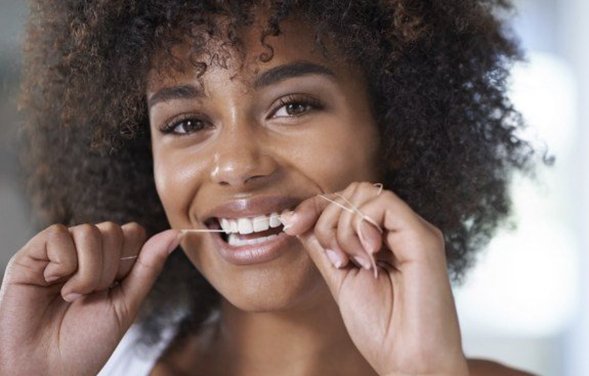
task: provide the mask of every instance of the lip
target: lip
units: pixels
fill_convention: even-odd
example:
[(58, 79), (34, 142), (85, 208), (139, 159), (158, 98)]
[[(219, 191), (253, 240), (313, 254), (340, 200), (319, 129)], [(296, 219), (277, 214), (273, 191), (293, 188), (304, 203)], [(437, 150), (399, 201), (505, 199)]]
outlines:
[(282, 232), (275, 237), (265, 242), (253, 245), (248, 245), (236, 247), (230, 245), (222, 240), (218, 234), (214, 234), (213, 238), (219, 255), (227, 262), (236, 265), (250, 265), (263, 263), (271, 261), (286, 253), (288, 248), (290, 248), (290, 244), (296, 239)]
[(203, 223), (212, 218), (228, 218), (233, 219), (247, 217), (254, 217), (260, 215), (266, 215), (275, 212), (280, 213), (286, 209), (291, 209), (303, 201), (303, 199), (287, 196), (258, 196), (252, 198), (231, 200), (208, 211), (201, 217)]
[[(268, 262), (277, 258), (284, 254), (296, 240), (282, 231), (275, 237), (265, 242), (252, 245), (236, 246), (232, 246), (227, 243), (221, 238), (220, 234), (212, 234), (217, 252), (227, 262), (236, 265), (250, 265)], [(251, 198), (232, 200), (220, 205), (205, 213), (202, 218), (206, 221), (212, 218), (226, 218), (231, 219), (257, 216), (270, 214), (275, 212), (279, 214), (287, 209), (291, 209), (303, 201), (302, 199), (288, 196), (260, 196)]]

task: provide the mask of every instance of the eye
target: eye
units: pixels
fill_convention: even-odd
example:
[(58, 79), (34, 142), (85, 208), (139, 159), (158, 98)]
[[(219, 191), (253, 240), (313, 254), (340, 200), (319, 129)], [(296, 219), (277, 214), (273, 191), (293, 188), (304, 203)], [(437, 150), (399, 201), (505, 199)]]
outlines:
[(179, 117), (174, 118), (166, 123), (161, 129), (162, 133), (168, 134), (185, 135), (197, 132), (205, 129), (209, 127), (209, 124), (205, 121), (193, 115), (186, 114)]
[(279, 99), (276, 108), (273, 113), (272, 117), (278, 118), (293, 117), (298, 117), (306, 114), (312, 111), (317, 110), (322, 108), (321, 103), (316, 99), (308, 97), (296, 95), (291, 95)]

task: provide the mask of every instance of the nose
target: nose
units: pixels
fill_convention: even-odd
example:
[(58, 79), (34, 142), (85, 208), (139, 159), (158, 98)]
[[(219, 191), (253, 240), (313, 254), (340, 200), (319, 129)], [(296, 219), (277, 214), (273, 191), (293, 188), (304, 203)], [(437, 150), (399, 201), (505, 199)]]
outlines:
[(225, 130), (216, 141), (216, 149), (213, 155), (213, 163), (211, 171), (211, 180), (216, 184), (238, 188), (250, 187), (255, 182), (259, 183), (273, 176), (277, 168), (277, 163), (267, 148), (263, 139), (263, 135), (257, 134), (253, 126), (242, 124)]

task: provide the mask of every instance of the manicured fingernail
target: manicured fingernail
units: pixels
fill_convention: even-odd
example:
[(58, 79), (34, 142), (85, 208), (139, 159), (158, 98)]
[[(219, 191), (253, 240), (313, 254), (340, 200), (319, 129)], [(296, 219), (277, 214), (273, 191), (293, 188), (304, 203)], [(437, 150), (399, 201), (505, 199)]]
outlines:
[(50, 283), (55, 281), (59, 279), (61, 277), (58, 275), (51, 275), (49, 276), (45, 276), (45, 279), (47, 283)]
[(82, 295), (78, 293), (70, 293), (64, 297), (64, 300), (70, 303), (71, 303), (80, 298)]
[(281, 223), (283, 224), (283, 232), (287, 232), (293, 225), (296, 220), (297, 214), (293, 211), (286, 211), (281, 214), (279, 218)]
[(358, 256), (354, 256), (353, 259), (363, 268), (367, 270), (369, 270), (371, 266), (371, 263), (367, 260), (363, 258)]
[(326, 249), (325, 251), (328, 258), (333, 265), (338, 269), (344, 266), (345, 262), (338, 253), (330, 249)]
[(296, 217), (296, 213), (293, 211), (285, 211), (287, 212), (283, 212), (280, 216), (280, 220), (285, 227), (290, 227), (294, 221)]
[(358, 234), (359, 239), (365, 251), (370, 254), (374, 251), (374, 246), (370, 244), (370, 243), (366, 238), (364, 235), (363, 226), (363, 221), (361, 221), (358, 226), (357, 232)]

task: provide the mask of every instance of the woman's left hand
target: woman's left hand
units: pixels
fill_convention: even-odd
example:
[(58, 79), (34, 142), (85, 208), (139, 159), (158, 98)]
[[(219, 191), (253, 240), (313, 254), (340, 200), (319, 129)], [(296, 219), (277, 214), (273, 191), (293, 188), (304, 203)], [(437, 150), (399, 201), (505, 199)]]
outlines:
[[(467, 363), (462, 350), (460, 331), (450, 283), (447, 273), (443, 233), (417, 214), (395, 194), (386, 190), (382, 191), (370, 183), (353, 183), (343, 191), (322, 197), (316, 196), (301, 203), (293, 212), (283, 214), (282, 218), (288, 234), (299, 237), (326, 281), (338, 305), (345, 325), (352, 340), (358, 349), (379, 375), (468, 375)], [(375, 278), (375, 264), (379, 276)]]

